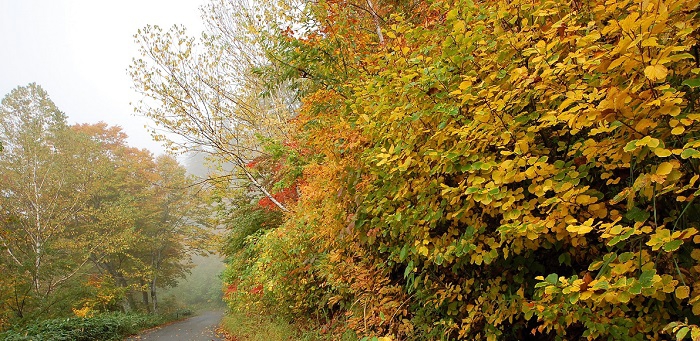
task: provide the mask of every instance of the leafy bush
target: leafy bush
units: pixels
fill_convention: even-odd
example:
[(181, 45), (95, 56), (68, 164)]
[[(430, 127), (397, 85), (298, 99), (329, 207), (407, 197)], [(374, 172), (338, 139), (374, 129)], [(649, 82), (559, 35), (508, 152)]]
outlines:
[(373, 26), (372, 17), (358, 13), (347, 1), (328, 1), (310, 8), (323, 34), (283, 39), (278, 57), (309, 77), (311, 85), (298, 119), (303, 144), (324, 160), (305, 166), (299, 202), (281, 227), (255, 240), (256, 255), (247, 268), (262, 289), (247, 297), (275, 310), (309, 316), (323, 312), (317, 323), (330, 325), (337, 317), (362, 336), (394, 335), (406, 339), (463, 339), (520, 340), (533, 337), (545, 340), (578, 339), (647, 339), (700, 337), (700, 206), (698, 202), (700, 171), (700, 4), (693, 0), (647, 1), (618, 0), (568, 1), (434, 1), (414, 2), (376, 1), (385, 20), (382, 40), (359, 26)]
[(141, 330), (156, 326), (166, 322), (168, 318), (157, 315), (130, 314), (118, 313), (107, 313), (88, 318), (66, 318), (46, 320), (17, 329), (4, 332), (0, 335), (0, 339), (11, 341), (30, 340), (81, 341), (104, 340), (121, 340), (125, 336), (135, 334)]
[(441, 25), (416, 25), (396, 15), (387, 52), (365, 60), (377, 67), (375, 75), (356, 81), (357, 124), (373, 147), (360, 156), (368, 179), (358, 214), (359, 239), (387, 264), (387, 268), (412, 296), (409, 317), (425, 339), (443, 336), (470, 339), (522, 339), (531, 334), (541, 338), (635, 339), (658, 338), (672, 320), (697, 324), (700, 311), (698, 211), (698, 169), (696, 155), (699, 133), (698, 2), (686, 1), (616, 1), (479, 2), (463, 1), (447, 2), (440, 10)]

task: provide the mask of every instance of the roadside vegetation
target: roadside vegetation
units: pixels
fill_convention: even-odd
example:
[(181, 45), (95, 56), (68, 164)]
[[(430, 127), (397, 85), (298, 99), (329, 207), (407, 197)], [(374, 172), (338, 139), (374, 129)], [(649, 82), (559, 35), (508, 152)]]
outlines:
[(445, 0), (241, 1), (213, 1), (203, 10), (210, 33), (201, 39), (189, 37), (183, 29), (148, 28), (138, 35), (144, 57), (131, 68), (137, 87), (161, 106), (141, 109), (165, 130), (188, 141), (177, 147), (206, 150), (224, 171), (211, 179), (217, 191), (220, 223), (231, 230), (224, 248), (227, 261), (225, 298), (234, 315), (248, 311), (313, 332), (326, 331), (336, 339), (352, 333), (359, 339), (433, 340), (692, 339), (700, 338), (700, 205), (697, 201), (700, 151), (700, 4), (692, 0), (497, 1)]
[(0, 334), (0, 339), (10, 341), (37, 341), (44, 340), (61, 341), (122, 340), (127, 336), (136, 334), (142, 330), (150, 328), (191, 315), (187, 310), (176, 313), (155, 315), (151, 314), (138, 314), (134, 313), (128, 314), (117, 312), (100, 314), (90, 317), (75, 317), (51, 319), (13, 328)]

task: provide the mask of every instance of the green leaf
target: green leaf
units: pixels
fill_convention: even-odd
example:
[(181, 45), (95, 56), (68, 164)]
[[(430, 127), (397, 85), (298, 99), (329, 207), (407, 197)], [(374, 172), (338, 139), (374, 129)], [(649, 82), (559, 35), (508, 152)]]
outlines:
[(687, 326), (682, 328), (676, 333), (676, 340), (682, 340), (686, 336), (689, 331), (689, 329)]
[(470, 187), (465, 190), (465, 194), (471, 194), (479, 192), (479, 188), (475, 187)]
[(623, 291), (621, 292), (619, 292), (619, 294), (617, 296), (618, 301), (624, 303), (628, 303), (631, 297), (629, 293), (630, 292)]
[(700, 78), (697, 78), (693, 79), (688, 79), (681, 83), (684, 85), (688, 86), (692, 88), (700, 87)]
[(636, 143), (638, 141), (634, 140), (629, 142), (628, 142), (623, 149), (625, 152), (629, 152), (634, 150), (637, 148)]
[(651, 287), (653, 283), (653, 279), (656, 274), (656, 269), (653, 269), (649, 270), (643, 271), (641, 275), (640, 274), (639, 282), (643, 288), (647, 288)]
[(592, 287), (594, 291), (595, 290), (606, 290), (610, 288), (610, 283), (606, 280), (600, 280)]
[(413, 261), (409, 261), (408, 265), (406, 267), (404, 274), (404, 278), (408, 277), (409, 273), (410, 275), (413, 270), (414, 266), (414, 265)]
[(664, 251), (669, 252), (676, 251), (682, 245), (683, 241), (681, 240), (673, 240), (666, 243), (665, 243), (663, 247)]
[(569, 254), (567, 253), (562, 253), (558, 258), (559, 263), (560, 265), (564, 264), (569, 265), (571, 264), (571, 258)]
[(630, 252), (626, 252), (621, 254), (618, 256), (619, 261), (624, 263), (628, 261), (634, 257), (634, 253)]
[(695, 149), (691, 148), (690, 148), (683, 150), (683, 152), (681, 154), (681, 158), (685, 159), (692, 158), (690, 157), (695, 158), (700, 157), (700, 152)]
[(545, 278), (545, 281), (551, 284), (556, 285), (558, 282), (558, 274), (554, 273), (550, 274)]
[(574, 304), (579, 300), (580, 294), (579, 292), (573, 292), (569, 298), (569, 302), (572, 304)]
[(643, 222), (647, 220), (650, 216), (650, 213), (646, 211), (636, 207), (634, 207), (625, 214), (625, 218), (632, 220), (636, 222)]
[(631, 285), (628, 291), (630, 294), (637, 295), (641, 293), (642, 287), (641, 283), (639, 281), (635, 281), (635, 283)]

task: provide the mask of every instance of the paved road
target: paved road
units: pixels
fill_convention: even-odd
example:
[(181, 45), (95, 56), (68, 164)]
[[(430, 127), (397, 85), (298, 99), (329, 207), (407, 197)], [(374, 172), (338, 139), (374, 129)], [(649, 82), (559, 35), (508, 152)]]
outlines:
[(215, 330), (218, 326), (223, 316), (223, 312), (211, 311), (204, 312), (196, 316), (149, 331), (137, 336), (131, 337), (126, 341), (134, 341), (138, 340), (149, 341), (163, 340), (184, 341), (222, 341), (225, 339), (215, 334)]

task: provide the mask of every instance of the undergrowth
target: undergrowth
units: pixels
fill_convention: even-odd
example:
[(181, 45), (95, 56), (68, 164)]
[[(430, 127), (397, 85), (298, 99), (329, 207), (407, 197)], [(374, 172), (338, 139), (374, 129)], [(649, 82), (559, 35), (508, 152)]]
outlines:
[(0, 333), (0, 340), (11, 341), (49, 340), (60, 341), (120, 340), (129, 335), (135, 334), (144, 329), (150, 328), (182, 317), (187, 314), (148, 315), (144, 314), (107, 313), (85, 318), (78, 317), (50, 319), (19, 327)]

